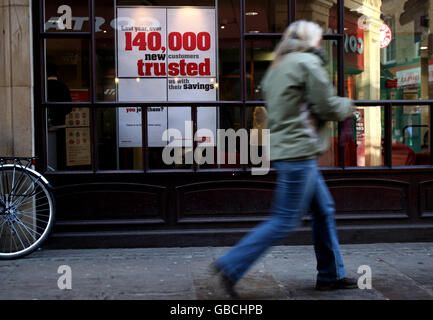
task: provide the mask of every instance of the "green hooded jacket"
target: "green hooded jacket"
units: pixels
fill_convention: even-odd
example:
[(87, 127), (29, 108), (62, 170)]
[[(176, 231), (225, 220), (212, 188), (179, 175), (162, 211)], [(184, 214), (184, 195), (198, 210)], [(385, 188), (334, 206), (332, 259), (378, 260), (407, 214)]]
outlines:
[(351, 99), (336, 96), (325, 67), (326, 60), (322, 51), (306, 46), (304, 41), (293, 39), (286, 39), (281, 45), (285, 46), (278, 64), (269, 68), (264, 77), (261, 84), (266, 103), (268, 127), (270, 131), (270, 161), (281, 160), (298, 161), (317, 158), (328, 149), (328, 138), (326, 121), (341, 121), (351, 116), (354, 109), (353, 103)]

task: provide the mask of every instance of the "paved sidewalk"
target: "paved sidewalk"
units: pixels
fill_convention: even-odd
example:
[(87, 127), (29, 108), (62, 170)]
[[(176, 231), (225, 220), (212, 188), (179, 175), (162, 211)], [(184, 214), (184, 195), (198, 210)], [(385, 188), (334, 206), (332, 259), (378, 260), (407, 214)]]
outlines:
[[(160, 299), (164, 300), (197, 299), (228, 299), (219, 285), (216, 277), (212, 276), (208, 270), (209, 263), (226, 251), (228, 247), (194, 247), (187, 248), (111, 249), (63, 250), (40, 250), (27, 257), (18, 260), (0, 261), (0, 299)], [(397, 243), (393, 244), (343, 245), (341, 249), (348, 277), (361, 277), (357, 272), (359, 266), (368, 265), (372, 272), (372, 290), (353, 289), (330, 292), (318, 292), (313, 289), (315, 282), (315, 258), (312, 246), (281, 246), (275, 247), (259, 260), (236, 287), (242, 299), (315, 299), (371, 299), (375, 300), (394, 299), (426, 299), (433, 300), (433, 243)], [(72, 290), (62, 290), (58, 289), (58, 280), (62, 275), (57, 272), (60, 265), (69, 265), (72, 271)]]

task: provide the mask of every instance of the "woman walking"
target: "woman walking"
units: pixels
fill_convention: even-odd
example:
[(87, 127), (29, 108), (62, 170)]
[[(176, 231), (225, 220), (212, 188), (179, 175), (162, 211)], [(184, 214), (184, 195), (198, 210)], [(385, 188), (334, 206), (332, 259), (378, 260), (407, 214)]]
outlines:
[(350, 99), (339, 97), (334, 94), (334, 89), (325, 70), (326, 56), (321, 48), (322, 30), (316, 23), (300, 20), (290, 25), (286, 30), (282, 39), (275, 50), (275, 57), (261, 82), (267, 106), (268, 125), (271, 134), (270, 159), (277, 172), (277, 185), (274, 195), (270, 219), (260, 224), (227, 253), (219, 258), (212, 264), (212, 268), (219, 273), (226, 291), (233, 297), (237, 297), (234, 286), (258, 258), (279, 241), (285, 238), (301, 223), (303, 214), (310, 208), (312, 214), (313, 241), (317, 262), (317, 273), (316, 290), (328, 290), (357, 287), (356, 282), (346, 277), (338, 241), (334, 217), (335, 209), (334, 202), (317, 164), (317, 159), (328, 147), (326, 133), (326, 121), (343, 121), (352, 115), (354, 106)]

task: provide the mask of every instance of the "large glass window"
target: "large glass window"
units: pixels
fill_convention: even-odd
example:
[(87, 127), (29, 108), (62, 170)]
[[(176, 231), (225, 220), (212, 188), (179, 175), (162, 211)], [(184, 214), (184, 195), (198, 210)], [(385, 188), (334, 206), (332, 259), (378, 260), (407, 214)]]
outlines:
[(274, 57), (273, 51), (279, 40), (259, 39), (254, 40), (246, 40), (246, 85), (247, 89), (246, 94), (246, 100), (262, 100), (264, 99), (261, 93), (261, 81)]
[(326, 1), (320, 0), (296, 0), (296, 20), (304, 19), (310, 21), (314, 21), (322, 27), (324, 33), (332, 34), (333, 33), (337, 33), (337, 19), (338, 17), (337, 13), (338, 11), (337, 0)]
[[(95, 0), (96, 28), (96, 63), (97, 101), (121, 101), (123, 96), (119, 96), (119, 83), (123, 77), (118, 75), (119, 69), (119, 55), (120, 50), (119, 35), (115, 28), (120, 29), (127, 26), (133, 19), (129, 10), (121, 10), (118, 17), (118, 8), (127, 7), (143, 8), (162, 7), (166, 8), (184, 6), (202, 8), (215, 8), (218, 15), (215, 19), (215, 46), (218, 50), (215, 57), (218, 79), (217, 92), (219, 100), (234, 101), (239, 100), (241, 91), (240, 78), (240, 55), (239, 40), (240, 36), (239, 21), (239, 2), (227, 0), (219, 0), (217, 8), (214, 1), (192, 1), (188, 0), (180, 1), (158, 1), (150, 3), (139, 1), (122, 0), (116, 1), (116, 8), (111, 0)], [(144, 41), (140, 50), (143, 54), (156, 53), (163, 54), (162, 50), (150, 52), (144, 42), (149, 41), (155, 41), (153, 33), (148, 39), (143, 33), (132, 32), (131, 44), (133, 51), (142, 38)], [(183, 17), (182, 26), (186, 23), (199, 26), (200, 21)], [(165, 29), (161, 34), (163, 44), (168, 38), (168, 34)], [(135, 76), (127, 75), (132, 78), (148, 76), (146, 74), (141, 75), (137, 73)], [(145, 16), (137, 17), (137, 26), (145, 27), (140, 25), (140, 20)], [(144, 64), (142, 70), (144, 74), (148, 67)], [(143, 20), (141, 23), (145, 24), (149, 22)], [(169, 23), (164, 19), (167, 27)], [(167, 57), (164, 61), (168, 64)], [(166, 97), (159, 100), (167, 100)]]
[[(48, 1), (44, 1), (44, 32), (89, 32), (89, 8), (87, 0), (50, 0)], [(70, 20), (65, 17), (71, 17)]]
[(430, 161), (429, 110), (428, 106), (397, 106), (392, 108), (392, 166), (399, 166), (424, 165), (429, 165)]
[[(372, 1), (358, 1), (346, 0), (344, 4), (344, 27), (342, 40), (344, 65), (344, 95), (355, 100), (423, 100), (432, 99), (432, 85), (430, 65), (433, 60), (432, 55), (429, 13), (432, 9), (432, 2), (421, 0), (399, 1), (392, 0)], [(392, 117), (392, 165), (408, 165), (427, 164), (430, 160), (425, 140), (429, 137), (428, 107), (406, 107), (393, 107)], [(384, 123), (384, 107), (358, 107), (353, 122), (353, 136), (346, 145), (345, 162), (346, 166), (364, 166), (371, 167), (384, 165), (384, 134), (386, 125), (391, 127), (391, 123)], [(337, 33), (338, 9), (338, 1), (308, 0), (306, 1), (297, 1), (296, 14), (298, 19), (312, 20), (320, 24), (327, 33)], [(413, 157), (406, 158), (401, 155), (405, 152)], [(419, 159), (425, 159), (414, 161), (417, 153)]]
[(368, 107), (357, 107), (354, 113), (354, 116), (351, 122), (352, 126), (351, 134), (346, 137), (345, 152), (345, 165), (349, 167), (379, 167), (384, 165), (385, 154), (384, 153), (384, 141), (385, 137), (384, 132), (384, 108), (379, 106), (372, 106)]
[(432, 1), (404, 1), (382, 0), (379, 8), (367, 0), (357, 4), (353, 1), (345, 1), (345, 26), (347, 34), (345, 38), (345, 59), (346, 95), (357, 100), (411, 100), (432, 99), (430, 68), (432, 55), (430, 28), (431, 21), (427, 13), (431, 11)]
[[(90, 169), (91, 163), (91, 114), (89, 108), (81, 108), (72, 104), (68, 106), (59, 106), (53, 105), (46, 109), (47, 123), (47, 149), (48, 169), (52, 171), (61, 170), (79, 170)], [(90, 55), (89, 50), (89, 41), (80, 39), (47, 39), (45, 43), (46, 47), (46, 68), (45, 97), (48, 102), (89, 102), (89, 87), (90, 83), (89, 74), (90, 67), (89, 62)]]
[(45, 85), (46, 91), (46, 99), (50, 102), (84, 102), (89, 101), (89, 94), (90, 76), (89, 78), (90, 64), (89, 41), (80, 39), (46, 39), (46, 81)]
[[(432, 1), (404, 1), (382, 0), (379, 8), (367, 0), (357, 4), (351, 1), (345, 1), (345, 25), (347, 29), (345, 37), (345, 93), (348, 97), (358, 100), (423, 100), (432, 98), (432, 84), (430, 73), (430, 65), (432, 54), (430, 39), (430, 21), (428, 14), (432, 7)], [(392, 119), (393, 123), (392, 136), (392, 165), (409, 165), (426, 164), (431, 160), (424, 161), (430, 157), (419, 154), (428, 152), (424, 138), (428, 137), (429, 124), (427, 107), (402, 107), (393, 107)], [(379, 111), (368, 111), (364, 116), (365, 130), (372, 133), (381, 131), (382, 122), (378, 121)], [(366, 144), (366, 150), (370, 149), (373, 156), (380, 147), (379, 139), (375, 138), (370, 147)], [(418, 153), (418, 159), (424, 156), (423, 161), (414, 161)], [(425, 146), (423, 151), (421, 145)]]
[[(97, 75), (97, 99), (103, 101), (129, 102), (134, 101), (161, 101), (160, 105), (148, 106), (146, 116), (147, 124), (146, 135), (142, 131), (142, 107), (122, 107), (100, 114), (113, 120), (111, 127), (101, 126), (112, 137), (109, 143), (111, 147), (104, 143), (106, 152), (117, 151), (103, 156), (110, 158), (117, 157), (111, 164), (110, 169), (141, 170), (146, 162), (149, 170), (168, 169), (191, 169), (192, 165), (167, 165), (162, 158), (162, 153), (167, 141), (161, 141), (162, 133), (168, 129), (179, 129), (183, 135), (184, 123), (192, 121), (192, 110), (187, 103), (191, 101), (211, 101), (222, 100), (235, 101), (240, 99), (239, 4), (231, 1), (218, 1), (218, 8), (213, 1), (203, 1), (199, 3), (192, 1), (158, 1), (152, 4), (139, 1), (118, 1), (111, 11), (106, 9), (111, 1), (100, 0), (96, 2), (96, 14), (101, 16), (103, 24), (98, 26), (96, 39)], [(227, 112), (226, 108), (209, 107), (198, 107), (196, 120), (199, 128), (205, 126), (214, 131), (226, 121)], [(167, 107), (163, 105), (167, 102), (186, 101), (186, 106)], [(190, 153), (192, 146), (184, 146), (183, 155)], [(240, 115), (236, 115), (236, 122), (240, 123)], [(147, 159), (143, 161), (143, 146)], [(147, 139), (147, 145), (142, 142), (143, 136)], [(200, 166), (204, 168), (213, 168), (213, 166)]]
[(92, 144), (92, 132), (91, 134), (92, 120), (89, 108), (81, 108), (72, 106), (68, 107), (62, 106), (49, 106), (47, 110), (48, 123), (47, 130), (47, 169), (50, 171), (64, 171), (91, 170), (92, 158), (91, 150)]
[[(322, 45), (329, 57), (327, 72), (337, 92), (354, 100), (358, 105), (352, 119), (344, 123), (328, 122), (330, 149), (318, 160), (321, 167), (369, 167), (430, 165), (430, 104), (421, 100), (433, 100), (432, 69), (433, 53), (430, 30), (431, 1), (414, 0), (404, 1), (389, 0), (375, 1), (359, 0), (274, 0), (266, 2), (253, 0), (160, 0), (152, 1), (130, 0), (85, 0), (73, 1), (45, 0), (40, 8), (41, 52), (42, 99), (40, 103), (46, 118), (43, 133), (48, 170), (132, 170), (148, 172), (171, 169), (191, 171), (228, 169), (243, 170), (256, 166), (250, 159), (250, 148), (256, 148), (261, 156), (266, 148), (262, 133), (267, 128), (265, 103), (261, 91), (260, 83), (273, 57), (273, 51), (288, 24), (298, 18), (316, 21), (323, 29), (325, 36)], [(234, 149), (217, 150), (217, 129), (246, 130), (247, 162), (243, 161), (242, 132), (238, 136)], [(163, 158), (164, 147), (176, 137), (172, 135), (166, 142), (163, 133), (168, 129), (177, 129), (181, 135), (181, 143), (173, 154), (181, 163), (167, 164)], [(201, 152), (197, 159), (235, 159), (233, 163), (187, 163), (197, 152)], [(198, 140), (188, 139), (188, 130), (200, 132)], [(340, 11), (344, 14), (342, 27), (338, 25)], [(92, 25), (90, 15), (95, 18)], [(409, 99), (417, 102), (405, 103)]]
[[(274, 57), (274, 50), (279, 41), (279, 40), (262, 39), (258, 38), (253, 40), (246, 40), (246, 86), (247, 92), (246, 100), (263, 100), (260, 83)], [(322, 46), (326, 51), (329, 58), (326, 67), (330, 80), (335, 86), (338, 80), (337, 65), (337, 52), (336, 47), (333, 41), (326, 40), (322, 41)]]
[(246, 9), (245, 13), (246, 33), (283, 33), (288, 24), (289, 18), (289, 9), (290, 1), (286, 0), (271, 0), (267, 1), (255, 0), (245, 0), (245, 5)]

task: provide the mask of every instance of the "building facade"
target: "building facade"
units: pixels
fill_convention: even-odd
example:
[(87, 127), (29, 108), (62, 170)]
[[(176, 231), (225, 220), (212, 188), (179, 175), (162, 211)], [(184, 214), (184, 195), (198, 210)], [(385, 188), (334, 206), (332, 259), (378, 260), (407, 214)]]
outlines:
[[(323, 46), (329, 55), (328, 72), (338, 94), (352, 98), (357, 106), (353, 119), (338, 123), (329, 123), (330, 149), (318, 160), (336, 204), (336, 217), (341, 243), (357, 243), (383, 241), (433, 241), (433, 158), (430, 147), (433, 97), (433, 47), (430, 26), (433, 22), (433, 3), (429, 0), (277, 0), (269, 1), (247, 0), (75, 0), (1, 0), (0, 5), (0, 98), (0, 155), (18, 156), (37, 155), (36, 167), (54, 185), (57, 208), (57, 221), (49, 244), (54, 247), (230, 245), (268, 215), (275, 185), (275, 171), (259, 174), (266, 161), (266, 107), (261, 95), (260, 81), (273, 57), (273, 50), (288, 24), (303, 18), (317, 22), (324, 30)], [(289, 244), (311, 243), (310, 214), (306, 213), (302, 228), (285, 242)], [(218, 135), (222, 131), (239, 134), (232, 144)]]

